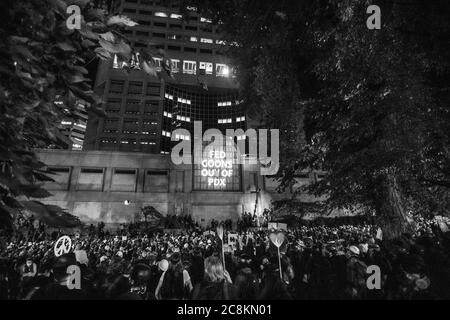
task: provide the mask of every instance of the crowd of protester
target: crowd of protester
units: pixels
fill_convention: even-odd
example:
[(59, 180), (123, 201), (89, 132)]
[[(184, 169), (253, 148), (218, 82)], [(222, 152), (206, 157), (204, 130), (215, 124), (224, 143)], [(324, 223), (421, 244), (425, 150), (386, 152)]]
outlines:
[[(392, 241), (383, 240), (379, 228), (374, 224), (301, 226), (284, 232), (285, 239), (280, 249), (280, 261), (277, 248), (270, 239), (271, 231), (264, 228), (255, 228), (229, 233), (237, 236), (228, 241), (228, 230), (221, 240), (215, 232), (191, 228), (180, 233), (138, 232), (128, 225), (123, 225), (113, 232), (105, 230), (104, 224), (89, 227), (87, 231), (71, 234), (72, 251), (56, 258), (54, 252), (55, 240), (64, 233), (58, 231), (48, 232), (42, 223), (24, 219), (17, 221), (20, 227), (13, 237), (2, 237), (0, 256), (0, 299), (143, 299), (147, 300), (164, 299), (268, 299), (450, 299), (450, 232), (443, 232), (435, 220), (420, 218), (415, 221), (416, 232)], [(66, 269), (71, 265), (79, 265), (81, 272), (81, 289), (70, 289), (67, 285), (69, 276)], [(373, 265), (378, 266), (380, 271), (380, 289), (369, 289), (367, 285), (367, 267)]]

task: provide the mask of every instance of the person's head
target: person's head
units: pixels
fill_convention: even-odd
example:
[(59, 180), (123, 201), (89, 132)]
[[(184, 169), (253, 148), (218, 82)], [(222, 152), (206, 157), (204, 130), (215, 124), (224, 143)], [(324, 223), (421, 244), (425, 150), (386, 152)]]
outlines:
[(224, 275), (224, 271), (223, 267), (222, 262), (219, 257), (213, 256), (209, 256), (211, 257), (206, 258), (204, 262), (205, 270), (205, 279), (212, 282), (219, 282), (225, 279)]
[(75, 255), (72, 251), (71, 253), (64, 254), (56, 258), (53, 264), (53, 268), (52, 269), (55, 280), (59, 283), (61, 283), (65, 281), (68, 275), (67, 272), (67, 268), (72, 265), (77, 265), (77, 261), (76, 260)]
[(28, 257), (26, 260), (26, 264), (29, 268), (30, 267), (33, 265), (33, 261), (31, 257)]

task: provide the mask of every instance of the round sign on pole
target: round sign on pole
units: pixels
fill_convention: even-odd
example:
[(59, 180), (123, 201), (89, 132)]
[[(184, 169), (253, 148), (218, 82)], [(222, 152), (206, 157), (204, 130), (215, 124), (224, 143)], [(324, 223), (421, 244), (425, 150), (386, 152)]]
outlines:
[(54, 248), (54, 253), (56, 257), (58, 257), (64, 254), (66, 254), (70, 252), (72, 246), (72, 242), (69, 236), (61, 236), (56, 242)]

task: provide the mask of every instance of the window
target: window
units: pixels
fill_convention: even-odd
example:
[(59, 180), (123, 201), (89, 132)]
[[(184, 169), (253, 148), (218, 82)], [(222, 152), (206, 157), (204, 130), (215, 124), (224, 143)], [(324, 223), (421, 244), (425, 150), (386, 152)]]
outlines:
[(182, 19), (182, 15), (178, 14), (176, 14), (172, 13), (171, 15), (170, 13), (170, 18), (177, 19)]
[(150, 25), (150, 21), (140, 20), (136, 21), (140, 24), (138, 25), (142, 25), (149, 26)]
[(174, 29), (182, 29), (182, 25), (178, 24), (171, 24), (170, 23), (169, 28)]
[(176, 119), (182, 121), (190, 122), (190, 117), (180, 116), (182, 115), (178, 115), (177, 114)]
[(155, 12), (154, 15), (158, 17), (168, 17), (166, 13), (162, 12)]
[(228, 119), (218, 119), (218, 123), (221, 124), (232, 123), (232, 119), (230, 118), (226, 118)]
[(108, 133), (117, 133), (118, 131), (119, 120), (117, 119), (106, 119), (104, 123), (104, 125), (103, 132)]
[(168, 171), (161, 171), (147, 170), (145, 177), (144, 186), (144, 192), (168, 192), (169, 182), (168, 175)]
[(198, 30), (197, 26), (186, 26), (185, 29), (191, 31), (198, 31)]
[(153, 59), (155, 63), (157, 71), (161, 71), (162, 63), (163, 58), (162, 60), (162, 58), (154, 57)]
[(103, 178), (104, 172), (103, 168), (81, 168), (78, 180), (77, 186), (77, 190), (91, 190), (102, 191), (103, 187)]
[(210, 49), (206, 49), (202, 48), (200, 49), (200, 53), (211, 54), (214, 52)]
[(147, 37), (149, 36), (149, 32), (143, 31), (138, 30), (137, 32), (136, 30), (136, 36), (142, 36)]
[(213, 22), (209, 19), (202, 17), (200, 19), (201, 22), (207, 23), (211, 23)]
[(124, 81), (120, 80), (111, 80), (110, 84), (109, 93), (122, 93), (124, 88)]
[(125, 113), (128, 114), (139, 114), (140, 112), (140, 102), (139, 100), (135, 100), (127, 99), (126, 104)]
[(108, 113), (119, 113), (121, 109), (121, 99), (109, 98), (107, 101), (106, 107), (105, 110)]
[(136, 174), (137, 170), (135, 169), (114, 169), (113, 174), (111, 185), (111, 191), (131, 192), (135, 191), (136, 183)]
[(153, 33), (152, 36), (158, 38), (164, 38), (166, 37), (164, 33)]
[(123, 13), (136, 13), (136, 10), (135, 9), (125, 8), (123, 9)]
[(169, 44), (168, 49), (168, 50), (179, 51), (181, 51), (181, 47), (179, 46), (170, 46)]
[(170, 113), (166, 111), (165, 112), (164, 110), (163, 115), (169, 118), (172, 118), (172, 113)]
[(185, 52), (194, 52), (195, 53), (197, 51), (196, 48), (186, 47), (184, 49)]
[(149, 114), (154, 115), (152, 114), (157, 114), (159, 110), (159, 101), (155, 101), (149, 100), (151, 101), (145, 101), (144, 115), (145, 114)]
[(163, 136), (168, 137), (170, 138), (171, 136), (171, 132), (170, 132), (163, 130), (162, 133)]
[(171, 95), (167, 93), (165, 93), (165, 98), (170, 100), (174, 100), (174, 99), (173, 95)]
[(54, 181), (50, 182), (46, 182), (46, 188), (50, 190), (67, 190), (69, 186), (70, 174), (70, 168), (68, 167), (49, 167), (48, 170), (52, 173), (50, 176)]
[(191, 100), (187, 99), (185, 99), (179, 97), (177, 98), (177, 102), (178, 102), (186, 104), (190, 104), (189, 105), (191, 104)]
[(197, 42), (198, 40), (198, 38), (193, 36), (192, 36), (188, 39), (192, 42)]
[(242, 117), (237, 117), (236, 119), (236, 123), (237, 122), (245, 121), (245, 116), (240, 116)]
[(204, 70), (205, 70), (205, 74), (212, 74), (213, 72), (213, 63), (207, 62), (199, 62), (199, 69)]
[(174, 73), (178, 73), (180, 70), (180, 60), (176, 59), (171, 59), (171, 71)]
[(166, 28), (167, 24), (162, 22), (154, 22), (154, 26), (157, 27), (159, 27)]
[(190, 140), (190, 136), (188, 135), (179, 134), (175, 134), (175, 139), (178, 140), (185, 140), (189, 141)]
[(228, 77), (229, 75), (229, 69), (227, 65), (225, 64), (221, 64), (217, 63), (216, 66), (216, 76), (224, 77)]
[(170, 34), (166, 37), (168, 37), (168, 39), (172, 40), (176, 40), (177, 38), (177, 36), (173, 34)]
[(139, 14), (148, 15), (152, 15), (152, 11), (144, 10), (139, 10), (139, 12), (138, 10)]
[(208, 38), (202, 38), (201, 37), (200, 42), (205, 43), (213, 43), (213, 40)]
[(146, 94), (148, 96), (152, 96), (159, 97), (160, 95), (160, 88), (159, 84), (148, 83), (147, 85)]
[(156, 142), (153, 141), (148, 139), (141, 139), (140, 142), (141, 145), (156, 145)]
[(225, 101), (221, 102), (217, 102), (219, 103), (217, 104), (219, 107), (222, 106), (231, 106), (232, 104), (232, 102), (230, 101)]
[(141, 94), (142, 92), (143, 83), (141, 82), (134, 81), (130, 81), (129, 83), (128, 90), (128, 94)]
[(183, 60), (183, 73), (188, 74), (195, 74), (196, 72), (196, 62), (194, 61), (185, 60), (184, 62)]

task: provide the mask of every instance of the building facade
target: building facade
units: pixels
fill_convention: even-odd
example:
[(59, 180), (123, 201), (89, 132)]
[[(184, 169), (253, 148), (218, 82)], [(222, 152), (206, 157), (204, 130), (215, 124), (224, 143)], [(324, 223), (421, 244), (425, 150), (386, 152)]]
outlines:
[[(201, 134), (210, 129), (217, 129), (224, 134), (226, 129), (247, 129), (247, 120), (232, 67), (223, 52), (226, 47), (221, 39), (220, 28), (198, 14), (194, 7), (182, 14), (175, 0), (164, 6), (163, 1), (141, 0), (112, 0), (111, 9), (114, 13), (126, 15), (140, 24), (125, 31), (133, 47), (162, 49), (163, 54), (152, 57), (156, 67), (161, 72), (162, 76), (152, 76), (140, 69), (139, 56), (134, 56), (132, 61), (124, 62), (117, 56), (110, 60), (100, 62), (95, 79), (94, 91), (103, 98), (106, 117), (99, 117), (90, 113), (82, 151), (40, 150), (37, 155), (53, 171), (56, 182), (45, 185), (53, 195), (44, 201), (59, 206), (88, 223), (101, 221), (111, 224), (140, 220), (140, 208), (150, 204), (163, 214), (190, 215), (202, 225), (208, 225), (212, 219), (219, 220), (231, 219), (235, 222), (244, 211), (259, 214), (271, 206), (271, 201), (294, 197), (292, 189), (281, 193), (277, 191), (278, 182), (271, 178), (261, 175), (259, 165), (234, 163), (227, 159), (229, 150), (224, 146), (225, 157), (220, 157), (221, 153), (202, 154), (202, 162), (193, 164), (175, 164), (171, 158), (174, 145), (183, 142), (194, 145), (194, 122), (201, 122)], [(308, 173), (297, 177), (297, 187), (318, 178), (316, 173)], [(313, 197), (306, 194), (296, 195), (301, 201), (315, 201)], [(245, 133), (232, 139), (247, 141)], [(167, 77), (164, 66), (168, 67), (173, 77)]]
[[(271, 201), (293, 197), (293, 188), (280, 193), (277, 189), (278, 183), (272, 178), (260, 175), (259, 166), (243, 164), (239, 173), (238, 188), (234, 190), (208, 190), (196, 188), (197, 178), (192, 165), (174, 165), (168, 155), (163, 155), (133, 152), (54, 150), (43, 149), (37, 151), (38, 158), (45, 163), (53, 173), (52, 177), (56, 182), (46, 182), (45, 187), (53, 195), (41, 201), (50, 204), (57, 205), (80, 218), (84, 223), (95, 223), (102, 221), (109, 225), (143, 220), (139, 209), (150, 204), (163, 214), (191, 215), (195, 221), (204, 226), (209, 225), (212, 219), (219, 220), (231, 219), (235, 222), (243, 212), (262, 214), (263, 210), (270, 207)], [(312, 172), (298, 177), (295, 187), (309, 183), (321, 177)], [(309, 194), (295, 195), (300, 201), (311, 202), (318, 200)]]
[[(171, 134), (174, 129), (184, 128), (192, 132), (193, 121), (202, 121), (204, 130), (215, 128), (223, 130), (230, 128), (246, 128), (246, 117), (238, 96), (236, 79), (233, 75), (233, 70), (224, 54), (225, 45), (221, 39), (220, 28), (198, 14), (193, 7), (182, 15), (176, 1), (171, 1), (169, 6), (163, 6), (163, 1), (133, 0), (119, 0), (113, 2), (111, 9), (114, 13), (125, 15), (140, 24), (124, 31), (133, 48), (140, 49), (160, 48), (162, 54), (153, 55), (153, 59), (157, 70), (164, 74), (163, 64), (167, 64), (173, 77), (153, 76), (140, 70), (139, 57), (135, 56), (131, 62), (126, 63), (116, 56), (109, 61), (102, 61), (99, 66), (94, 89), (105, 101), (106, 118), (99, 118), (90, 113), (84, 150), (108, 150), (168, 154), (173, 146)], [(191, 139), (187, 134), (175, 139)]]

